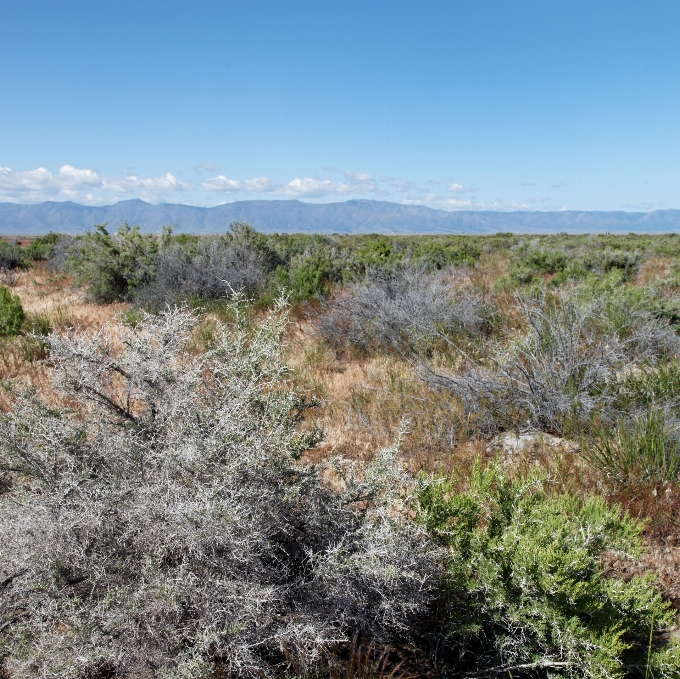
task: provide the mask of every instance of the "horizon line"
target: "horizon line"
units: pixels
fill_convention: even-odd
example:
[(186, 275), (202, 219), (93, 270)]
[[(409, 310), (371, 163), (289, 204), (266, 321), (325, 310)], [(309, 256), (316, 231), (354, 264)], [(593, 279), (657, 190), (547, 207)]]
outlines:
[(228, 201), (211, 206), (196, 205), (188, 203), (166, 202), (152, 203), (139, 198), (129, 198), (112, 203), (94, 204), (80, 203), (69, 200), (46, 200), (35, 203), (18, 203), (10, 201), (0, 201), (0, 205), (10, 205), (20, 207), (34, 207), (46, 204), (64, 205), (69, 204), (81, 207), (94, 209), (112, 207), (122, 204), (136, 202), (154, 207), (167, 206), (178, 206), (205, 210), (209, 210), (238, 203), (296, 203), (308, 206), (318, 206), (341, 205), (351, 203), (378, 203), (407, 208), (422, 208), (436, 212), (443, 212), (449, 214), (465, 213), (478, 214), (484, 213), (503, 214), (559, 214), (571, 212), (592, 213), (651, 214), (657, 212), (665, 212), (680, 211), (680, 208), (657, 208), (650, 210), (639, 209), (635, 210), (618, 209), (614, 210), (593, 210), (569, 208), (546, 210), (517, 209), (513, 210), (473, 209), (459, 209), (447, 210), (416, 203), (398, 203), (393, 201), (359, 198), (342, 201), (316, 202), (309, 202), (294, 198), (265, 198)]

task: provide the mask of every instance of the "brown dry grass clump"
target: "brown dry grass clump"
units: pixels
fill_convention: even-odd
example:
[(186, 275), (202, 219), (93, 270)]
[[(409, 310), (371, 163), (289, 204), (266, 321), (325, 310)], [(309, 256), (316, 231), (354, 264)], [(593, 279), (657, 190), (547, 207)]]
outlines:
[(53, 271), (40, 263), (36, 263), (33, 268), (21, 274), (17, 285), (13, 288), (13, 292), (18, 295), (25, 311), (36, 314), (48, 314), (54, 327), (78, 326), (85, 329), (98, 328), (117, 314), (127, 309), (129, 305), (121, 303), (98, 305), (86, 302), (84, 289), (73, 286), (73, 277)]

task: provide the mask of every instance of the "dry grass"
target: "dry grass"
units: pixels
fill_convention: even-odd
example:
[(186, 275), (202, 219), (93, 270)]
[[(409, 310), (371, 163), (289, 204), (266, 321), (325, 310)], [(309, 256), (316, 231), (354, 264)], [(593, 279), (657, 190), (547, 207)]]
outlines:
[(83, 289), (73, 287), (73, 278), (54, 272), (37, 262), (34, 267), (22, 275), (17, 285), (13, 288), (13, 292), (18, 295), (25, 311), (36, 314), (48, 314), (54, 327), (77, 326), (87, 329), (99, 327), (118, 313), (128, 308), (126, 304), (118, 303), (107, 305), (96, 305), (86, 301)]
[[(73, 327), (77, 327), (87, 330), (96, 330), (130, 306), (125, 304), (96, 305), (86, 301), (84, 290), (73, 287), (72, 278), (52, 271), (38, 262), (32, 269), (22, 273), (12, 291), (19, 297), (26, 314), (47, 317), (52, 328), (58, 330)], [(40, 341), (25, 337), (18, 337), (13, 340), (0, 339), (0, 380), (9, 380), (26, 388), (33, 388), (58, 400), (53, 391), (48, 367), (40, 360), (45, 357)], [(7, 396), (0, 394), (0, 410), (7, 410), (9, 403)]]
[(666, 257), (655, 257), (643, 262), (640, 266), (635, 282), (639, 285), (653, 284), (658, 281), (668, 279), (673, 273), (673, 259)]
[(401, 429), (405, 427), (408, 433), (401, 448), (402, 461), (412, 472), (423, 471), (449, 472), (462, 466), (469, 467), (476, 456), (484, 455), (485, 444), (461, 439), (460, 425), (462, 414), (445, 394), (431, 391), (415, 375), (411, 365), (399, 356), (386, 354), (366, 357), (338, 355), (319, 342), (313, 335), (310, 328), (300, 324), (288, 332), (289, 364), (293, 370), (293, 379), (297, 387), (319, 401), (321, 406), (308, 412), (308, 420), (324, 431), (324, 442), (310, 453), (310, 459), (317, 460), (334, 455), (360, 460), (370, 459), (376, 450), (393, 445)]

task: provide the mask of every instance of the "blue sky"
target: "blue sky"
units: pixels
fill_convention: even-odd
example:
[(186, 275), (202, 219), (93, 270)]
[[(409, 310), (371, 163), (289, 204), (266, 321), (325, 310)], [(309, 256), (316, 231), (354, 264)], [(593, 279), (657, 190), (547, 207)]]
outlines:
[(211, 205), (240, 199), (273, 198), (323, 202), (363, 198), (422, 204), (445, 209), (521, 209), (648, 210), (680, 207), (680, 2), (676, 0), (479, 0), (475, 1), (341, 0), (210, 1), (0, 0), (0, 200), (24, 203), (63, 199), (98, 204), (136, 197), (149, 201)]

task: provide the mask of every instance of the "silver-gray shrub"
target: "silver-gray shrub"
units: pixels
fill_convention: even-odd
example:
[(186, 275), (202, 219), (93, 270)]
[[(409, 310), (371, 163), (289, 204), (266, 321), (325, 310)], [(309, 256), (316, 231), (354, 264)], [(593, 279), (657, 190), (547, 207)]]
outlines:
[(364, 280), (350, 284), (346, 292), (332, 299), (323, 302), (316, 321), (318, 332), (331, 347), (339, 349), (349, 345), (363, 350), (375, 345), (388, 346), (399, 349), (443, 333), (458, 331), (468, 334), (478, 334), (484, 326), (484, 306), (480, 297), (465, 285), (452, 285), (452, 279), (465, 277), (454, 268), (429, 273), (423, 266), (407, 263), (388, 269), (369, 269)]
[(235, 327), (217, 326), (212, 350), (201, 356), (192, 351), (192, 335), (198, 318), (185, 310), (171, 310), (157, 316), (144, 314), (135, 328), (119, 323), (91, 335), (78, 332), (48, 337), (54, 380), (66, 405), (35, 392), (12, 392), (13, 407), (0, 423), (0, 455), (5, 491), (0, 497), (0, 654), (4, 671), (14, 678), (110, 676), (206, 677), (218, 660), (231, 676), (271, 676), (280, 671), (284, 655), (311, 669), (326, 652), (358, 632), (380, 644), (417, 638), (438, 572), (436, 553), (419, 528), (400, 520), (400, 500), (395, 491), (406, 483), (391, 451), (382, 452), (364, 473), (346, 479), (344, 492), (332, 491), (320, 481), (317, 470), (298, 461), (300, 453), (317, 440), (315, 433), (299, 432), (296, 415), (303, 404), (285, 384), (279, 344), (286, 317), (278, 309), (255, 331), (237, 322)]
[(668, 323), (642, 311), (630, 310), (625, 325), (611, 323), (611, 311), (603, 300), (584, 301), (575, 293), (566, 292), (561, 298), (542, 296), (535, 298), (515, 296), (514, 310), (523, 329), (503, 343), (495, 339), (487, 344), (481, 360), (473, 360), (456, 346), (464, 361), (463, 370), (454, 374), (421, 364), (421, 376), (433, 387), (446, 389), (461, 400), (470, 424), (481, 433), (489, 434), (503, 428), (536, 429), (561, 433), (577, 430), (596, 413), (604, 421), (616, 421), (616, 406), (623, 379), (636, 366), (655, 364), (662, 358), (680, 354), (680, 340)]
[(149, 285), (137, 291), (136, 300), (143, 305), (155, 309), (164, 308), (165, 304), (192, 297), (203, 299), (218, 299), (231, 296), (234, 291), (249, 293), (266, 283), (267, 272), (262, 254), (253, 247), (222, 237), (208, 237), (200, 240), (193, 248), (175, 243), (171, 243), (161, 247), (154, 263), (155, 274), (154, 279)]

